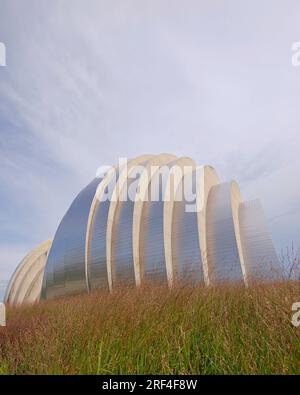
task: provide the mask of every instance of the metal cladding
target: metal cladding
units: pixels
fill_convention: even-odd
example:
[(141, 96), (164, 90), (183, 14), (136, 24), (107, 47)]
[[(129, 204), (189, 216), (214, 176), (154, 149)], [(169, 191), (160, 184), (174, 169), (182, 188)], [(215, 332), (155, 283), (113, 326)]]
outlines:
[(206, 215), (207, 219), (207, 225), (206, 229), (207, 237), (207, 257), (209, 264), (209, 277), (211, 283), (226, 282), (241, 282), (245, 280), (243, 265), (243, 251), (239, 248), (239, 244), (238, 240), (240, 236), (239, 224), (234, 220), (237, 218), (239, 205), (242, 201), (236, 183), (226, 183), (214, 186), (211, 190), (209, 196)]
[(18, 305), (24, 303), (34, 303), (39, 301), (40, 299), (45, 266), (47, 258), (52, 243), (50, 240), (45, 242), (30, 252), (21, 262), (15, 271), (8, 285), (5, 297), (3, 302), (13, 305)]
[(263, 209), (259, 200), (252, 201), (244, 202), (239, 206), (239, 215), (240, 227), (243, 231), (241, 234), (242, 247), (246, 264), (246, 277), (249, 282), (255, 282), (273, 280), (280, 280), (282, 277), (282, 272), (279, 266), (274, 264), (278, 259), (276, 255), (270, 235), (267, 228)]
[(80, 193), (74, 201), (64, 217), (55, 235), (46, 265), (42, 291), (42, 298), (53, 298), (58, 296), (71, 295), (79, 292), (83, 292), (86, 288), (85, 263), (85, 252), (86, 230), (90, 207), (98, 185), (101, 179), (95, 179)]
[[(198, 228), (198, 219), (196, 211), (187, 211), (186, 208), (188, 204), (196, 205), (196, 198), (189, 190), (187, 194), (184, 193), (184, 179), (181, 179), (179, 183), (174, 201), (169, 204), (173, 204), (172, 210), (173, 214), (171, 218), (170, 225), (171, 230), (168, 236), (171, 243), (171, 262), (173, 269), (175, 278), (183, 284), (191, 284), (204, 283), (204, 276)], [(196, 189), (197, 176), (195, 170), (190, 173), (192, 189)]]
[[(43, 273), (42, 299), (49, 299), (101, 289), (112, 290), (122, 284), (137, 286), (155, 282), (164, 283), (171, 287), (177, 284), (201, 284), (209, 286), (224, 283), (242, 283), (249, 285), (258, 281), (276, 281), (282, 278), (279, 262), (268, 231), (262, 208), (258, 202), (244, 202), (236, 182), (221, 183), (214, 169), (209, 166), (198, 167), (192, 159), (184, 157), (180, 158), (167, 154), (155, 155), (145, 155), (128, 161), (126, 165), (112, 167), (100, 178), (93, 180), (75, 199), (58, 228), (48, 256), (46, 266), (38, 269)], [(35, 290), (33, 298), (28, 290), (16, 290), (24, 272), (28, 278), (30, 271), (17, 269), (7, 292), (7, 302), (39, 300), (38, 287), (32, 286)]]

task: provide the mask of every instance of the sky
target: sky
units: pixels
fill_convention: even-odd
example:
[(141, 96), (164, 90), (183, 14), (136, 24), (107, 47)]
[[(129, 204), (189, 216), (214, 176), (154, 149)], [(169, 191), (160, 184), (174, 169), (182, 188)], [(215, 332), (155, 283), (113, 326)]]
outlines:
[(61, 219), (77, 193), (93, 179), (99, 166), (115, 164), (120, 157), (134, 157), (142, 154), (167, 152), (180, 156), (191, 156), (199, 165), (206, 164), (214, 166), (223, 181), (238, 180), (244, 199), (261, 198), (277, 251), (292, 244), (300, 247), (300, 107), (300, 68), (292, 65), (292, 45), (300, 40), (300, 0), (256, 0), (245, 2), (237, 0), (186, 0), (116, 0), (112, 1), (94, 0), (0, 0), (0, 41), (6, 46), (6, 67), (0, 67), (0, 297), (8, 279), (19, 262), (28, 251), (46, 239), (52, 238)]

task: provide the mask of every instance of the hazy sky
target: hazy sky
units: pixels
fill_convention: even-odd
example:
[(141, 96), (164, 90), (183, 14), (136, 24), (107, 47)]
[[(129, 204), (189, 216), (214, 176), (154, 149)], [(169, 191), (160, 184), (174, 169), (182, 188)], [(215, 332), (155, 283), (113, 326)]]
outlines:
[(121, 157), (131, 157), (146, 153), (166, 152), (193, 157), (200, 164), (209, 164), (215, 167), (223, 180), (235, 179), (240, 183), (243, 195), (248, 199), (258, 197), (262, 200), (277, 250), (293, 242), (300, 247), (300, 67), (292, 67), (292, 43), (300, 41), (300, 0), (215, 1), (113, 0), (0, 0), (0, 41), (6, 45), (7, 66), (0, 69), (0, 281), (7, 280), (23, 255), (39, 243), (53, 235), (62, 217), (74, 197), (94, 176), (98, 166), (113, 164)]

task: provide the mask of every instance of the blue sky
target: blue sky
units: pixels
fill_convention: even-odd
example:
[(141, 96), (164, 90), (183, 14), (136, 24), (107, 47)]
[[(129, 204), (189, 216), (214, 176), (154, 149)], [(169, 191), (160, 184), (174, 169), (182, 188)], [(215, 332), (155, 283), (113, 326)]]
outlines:
[(6, 45), (7, 66), (0, 69), (0, 283), (7, 280), (23, 255), (37, 244), (53, 236), (59, 222), (74, 197), (94, 176), (98, 166), (113, 164), (121, 157), (164, 152), (193, 157), (200, 164), (213, 164), (223, 180), (236, 179), (240, 184), (245, 199), (258, 198), (262, 200), (277, 250), (293, 242), (300, 247), (300, 186), (298, 173), (300, 168), (300, 67), (292, 67), (292, 43), (300, 41), (300, 4), (298, 0), (206, 1), (160, 1), (42, 0), (0, 0), (0, 41)]

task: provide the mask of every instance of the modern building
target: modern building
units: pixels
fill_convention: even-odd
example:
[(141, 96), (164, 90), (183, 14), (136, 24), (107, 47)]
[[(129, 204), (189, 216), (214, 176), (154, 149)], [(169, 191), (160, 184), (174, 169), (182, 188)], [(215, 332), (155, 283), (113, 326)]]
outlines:
[(114, 166), (92, 181), (75, 199), (59, 225), (52, 243), (48, 241), (35, 249), (23, 260), (12, 277), (6, 293), (5, 302), (15, 304), (50, 299), (102, 289), (112, 290), (122, 284), (137, 286), (147, 283), (161, 282), (171, 287), (182, 284), (200, 284), (212, 286), (224, 283), (243, 283), (247, 286), (257, 282), (278, 281), (283, 277), (280, 266), (259, 201), (244, 202), (236, 181), (221, 182), (214, 169), (209, 166), (198, 167), (192, 159), (185, 157), (178, 158), (168, 154), (146, 155), (128, 161), (126, 166)]

